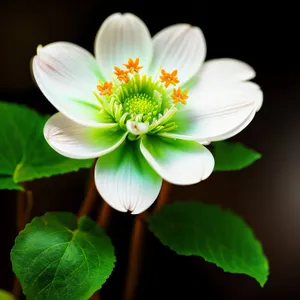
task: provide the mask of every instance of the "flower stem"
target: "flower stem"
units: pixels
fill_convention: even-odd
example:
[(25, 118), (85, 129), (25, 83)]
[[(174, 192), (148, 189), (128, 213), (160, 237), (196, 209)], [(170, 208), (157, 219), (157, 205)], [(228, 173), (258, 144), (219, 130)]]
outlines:
[[(142, 257), (143, 245), (144, 237), (146, 228), (144, 220), (147, 218), (148, 213), (144, 212), (136, 217), (134, 222), (131, 240), (128, 266), (127, 277), (124, 295), (124, 300), (133, 300), (135, 297), (135, 292), (137, 287), (138, 279), (140, 274)], [(171, 189), (171, 185), (167, 182), (163, 181), (163, 183), (161, 191), (155, 206), (154, 211), (160, 210), (163, 205), (167, 203)]]
[(94, 172), (96, 161), (96, 159), (95, 159), (92, 167), (90, 173), (90, 178), (89, 180), (87, 192), (85, 197), (82, 203), (78, 213), (78, 219), (82, 217), (83, 216), (89, 215), (96, 201), (97, 195), (98, 194), (97, 191), (95, 184), (94, 177)]
[[(32, 191), (27, 189), (27, 185), (24, 183), (21, 185), (24, 187), (24, 191), (20, 191), (17, 193), (16, 206), (16, 223), (17, 231), (19, 232), (24, 229), (25, 225), (29, 222), (30, 218), (30, 216), (33, 204), (33, 200)], [(13, 294), (15, 295), (16, 299), (19, 299), (21, 295), (21, 286), (19, 280), (15, 277), (13, 285)]]
[(171, 184), (165, 181), (163, 181), (162, 187), (160, 193), (160, 194), (155, 204), (154, 212), (158, 212), (165, 204), (167, 204), (171, 190), (172, 186)]
[(102, 205), (99, 211), (99, 214), (97, 219), (97, 223), (105, 230), (108, 228), (111, 215), (112, 209), (103, 199), (103, 201)]
[(20, 232), (22, 229), (25, 222), (24, 220), (25, 204), (25, 192), (23, 191), (19, 191), (17, 192), (16, 205), (16, 222), (17, 232)]

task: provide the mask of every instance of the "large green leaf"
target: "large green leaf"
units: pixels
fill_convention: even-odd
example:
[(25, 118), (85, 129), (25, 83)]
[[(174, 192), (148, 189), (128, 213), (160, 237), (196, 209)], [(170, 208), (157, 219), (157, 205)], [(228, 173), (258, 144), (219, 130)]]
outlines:
[(112, 243), (103, 230), (92, 220), (86, 217), (81, 218), (77, 224), (76, 216), (67, 212), (47, 213), (43, 216), (34, 218), (32, 222), (26, 225), (25, 229), (20, 233), (11, 252), (11, 259), (14, 271), (21, 283), (24, 293), (28, 299), (42, 300), (49, 299), (58, 299), (71, 300), (80, 299), (84, 300), (89, 298), (96, 290), (100, 289), (102, 285), (110, 275), (114, 267), (115, 258)]
[(184, 255), (195, 255), (203, 257), (207, 261), (213, 263), (220, 267), (226, 272), (246, 274), (256, 279), (262, 287), (266, 283), (268, 275), (268, 262), (263, 252), (261, 244), (256, 239), (252, 231), (242, 219), (231, 212), (222, 210), (219, 206), (193, 202), (178, 202), (166, 206), (159, 212), (149, 218), (149, 222), (150, 230), (159, 238), (162, 243), (166, 245), (179, 254)]
[(15, 299), (14, 295), (4, 290), (1, 290), (0, 288), (0, 300), (15, 300)]
[(31, 180), (79, 170), (81, 168), (90, 168), (93, 160), (77, 160), (64, 157), (54, 151), (47, 143), (43, 135), (43, 127), (48, 117), (42, 116), (33, 110), (21, 105), (12, 103), (0, 102), (0, 137), (1, 141), (0, 146), (0, 189), (21, 189), (17, 183)]
[(251, 149), (240, 143), (234, 142), (222, 141), (212, 143), (212, 152), (215, 159), (215, 166), (214, 171), (226, 171), (239, 170), (249, 166), (257, 160), (261, 158), (261, 154)]
[(19, 184), (13, 181), (13, 180), (12, 176), (10, 176), (0, 175), (0, 189), (17, 190), (23, 190), (23, 187)]

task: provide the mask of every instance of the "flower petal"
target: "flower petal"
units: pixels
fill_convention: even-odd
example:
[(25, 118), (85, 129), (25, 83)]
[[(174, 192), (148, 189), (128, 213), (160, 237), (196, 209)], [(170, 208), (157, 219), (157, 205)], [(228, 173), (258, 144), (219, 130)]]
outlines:
[(154, 51), (153, 56), (153, 61), (151, 66), (151, 70), (154, 74), (161, 67), (167, 71), (168, 73), (177, 68), (178, 72), (178, 76), (181, 84), (188, 81), (191, 78), (198, 72), (206, 56), (206, 44), (204, 36), (200, 28), (192, 26), (188, 24), (178, 24), (166, 28), (156, 34), (153, 38)]
[(174, 120), (178, 127), (172, 132), (161, 133), (162, 136), (189, 140), (196, 140), (202, 143), (206, 143), (226, 139), (231, 137), (243, 130), (251, 121), (254, 117), (257, 110), (261, 107), (263, 99), (262, 91), (258, 85), (252, 82), (245, 81), (252, 78), (255, 74), (254, 70), (245, 63), (231, 59), (220, 59), (205, 63), (202, 69), (201, 74), (196, 85), (192, 87), (186, 107), (176, 113)]
[(92, 92), (96, 90), (96, 86), (101, 76), (96, 62), (92, 55), (84, 49), (74, 44), (63, 42), (57, 42), (42, 47), (38, 47), (37, 55), (32, 59), (32, 71), (37, 84), (43, 93), (54, 106), (65, 115), (76, 122), (86, 125), (98, 127), (110, 126), (101, 123), (113, 122), (112, 120), (104, 121), (99, 113), (101, 108), (100, 104)]
[(214, 166), (214, 159), (211, 153), (203, 146), (196, 142), (168, 139), (155, 136), (143, 136), (140, 146), (142, 153), (148, 162), (162, 178), (171, 183), (179, 185), (189, 185), (197, 183), (207, 178), (212, 173)]
[(57, 113), (50, 118), (46, 123), (44, 127), (44, 135), (46, 140), (53, 149), (64, 156), (77, 159), (96, 158), (112, 151), (125, 141), (127, 133), (117, 127), (111, 128), (99, 128), (87, 127), (70, 120), (61, 113)]
[[(232, 87), (234, 87), (238, 84), (253, 79), (256, 75), (255, 70), (250, 66), (244, 62), (235, 59), (227, 58), (222, 58), (220, 59), (215, 59), (205, 62), (198, 77), (195, 82), (195, 85), (190, 87), (189, 96), (190, 96), (189, 100), (198, 107), (200, 105), (205, 105), (208, 103), (213, 102), (208, 98), (206, 96), (218, 96), (218, 102), (225, 102), (219, 96), (225, 91), (232, 91)], [(260, 108), (262, 103), (262, 99), (260, 97), (256, 102), (256, 110), (258, 111)], [(250, 85), (256, 85), (251, 82)], [(205, 96), (205, 97), (200, 98), (200, 96)], [(243, 86), (247, 88), (246, 84)], [(255, 86), (259, 89), (257, 85)]]
[(130, 13), (121, 14), (119, 13), (115, 13), (106, 19), (101, 26), (96, 36), (95, 43), (95, 55), (102, 71), (106, 78), (110, 78), (110, 76), (113, 72), (115, 66), (121, 67), (130, 58), (134, 59), (138, 57), (140, 58), (140, 63), (143, 67), (142, 71), (146, 72), (151, 61), (152, 57), (152, 43), (150, 34), (146, 26), (141, 19)]
[(217, 59), (213, 59), (205, 62), (201, 70), (200, 76), (203, 81), (207, 81), (206, 85), (207, 84), (213, 84), (214, 81), (217, 81), (219, 85), (226, 85), (230, 82), (234, 83), (235, 82), (244, 81), (253, 79), (256, 75), (255, 70), (251, 66), (244, 62), (236, 59), (228, 58), (219, 58)]
[(96, 165), (95, 172), (95, 176), (96, 186), (100, 194), (107, 203), (115, 209), (123, 212), (130, 211), (134, 214), (138, 214), (144, 211), (150, 207), (156, 199), (161, 188), (162, 180), (149, 165), (145, 159), (141, 154), (137, 144), (133, 142), (127, 142), (112, 152), (104, 156), (100, 157)]

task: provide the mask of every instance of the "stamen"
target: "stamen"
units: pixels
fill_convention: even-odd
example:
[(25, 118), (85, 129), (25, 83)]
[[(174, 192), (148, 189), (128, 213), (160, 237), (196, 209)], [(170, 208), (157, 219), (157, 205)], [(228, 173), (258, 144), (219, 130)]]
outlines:
[(177, 75), (178, 71), (176, 70), (175, 70), (171, 73), (167, 73), (163, 68), (161, 71), (162, 76), (161, 74), (160, 78), (162, 83), (165, 83), (165, 86), (166, 88), (171, 84), (175, 86), (179, 81)]
[(139, 66), (139, 58), (135, 58), (137, 59), (134, 61), (130, 58), (128, 60), (128, 64), (123, 64), (127, 69), (128, 72), (132, 74), (137, 73), (138, 73), (141, 68), (144, 68), (141, 66)]
[(120, 82), (124, 82), (127, 83), (129, 81), (128, 72), (129, 71), (125, 71), (117, 67), (114, 67), (115, 71), (114, 73), (117, 77), (117, 78)]
[(110, 96), (112, 93), (112, 86), (113, 86), (112, 82), (103, 82), (105, 83), (99, 82), (99, 85), (97, 85), (97, 89), (99, 90), (101, 96), (107, 96), (105, 95)]
[(182, 104), (186, 104), (187, 103), (186, 99), (188, 98), (188, 91), (187, 87), (182, 93), (180, 86), (177, 90), (175, 89), (174, 89), (172, 94), (171, 97), (173, 99), (173, 103), (176, 104), (176, 103), (181, 102)]

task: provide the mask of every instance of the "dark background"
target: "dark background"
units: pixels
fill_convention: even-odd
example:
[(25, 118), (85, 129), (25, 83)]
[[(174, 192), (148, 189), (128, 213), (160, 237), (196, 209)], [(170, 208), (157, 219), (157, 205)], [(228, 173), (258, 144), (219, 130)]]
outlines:
[[(181, 257), (159, 243), (151, 233), (147, 234), (142, 270), (136, 299), (268, 299), (300, 299), (300, 241), (299, 237), (300, 223), (300, 202), (299, 191), (300, 175), (299, 142), (300, 122), (299, 118), (300, 80), (299, 21), (297, 17), (297, 9), (285, 1), (278, 6), (273, 2), (265, 7), (262, 3), (246, 2), (219, 2), (161, 1), (82, 1), (78, 4), (74, 1), (2, 1), (0, 5), (0, 100), (27, 104), (43, 113), (54, 113), (55, 110), (34, 85), (30, 74), (29, 63), (31, 57), (35, 54), (37, 45), (61, 40), (76, 43), (92, 52), (95, 34), (105, 18), (115, 11), (135, 13), (144, 20), (153, 35), (167, 25), (185, 22), (201, 27), (206, 37), (208, 52), (207, 58), (231, 57), (246, 61), (257, 71), (256, 81), (264, 92), (264, 105), (252, 123), (234, 139), (242, 142), (262, 153), (263, 158), (249, 168), (237, 172), (215, 173), (207, 180), (195, 186), (173, 188), (171, 197), (172, 201), (190, 199), (222, 204), (242, 216), (254, 230), (263, 245), (270, 262), (271, 274), (267, 283), (263, 289), (252, 279), (246, 276), (229, 274), (199, 258)], [(84, 170), (79, 172), (33, 182), (35, 200), (33, 215), (40, 215), (52, 210), (69, 210), (76, 213), (84, 194), (84, 183), (88, 172)], [(132, 226), (133, 216), (114, 211), (108, 232), (115, 246), (118, 260), (115, 270), (102, 289), (102, 299), (121, 299), (126, 271), (128, 244)], [(1, 227), (0, 288), (11, 290), (13, 279), (9, 257), (9, 253), (16, 235), (15, 218), (15, 192), (0, 191), (1, 214), (0, 223)]]

